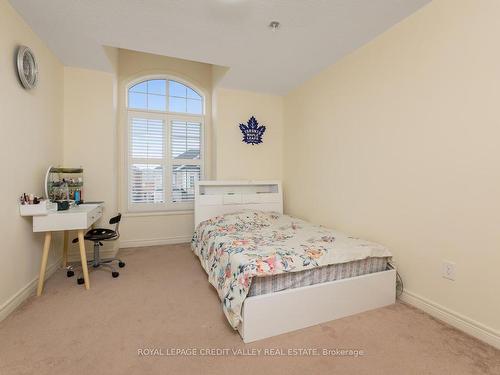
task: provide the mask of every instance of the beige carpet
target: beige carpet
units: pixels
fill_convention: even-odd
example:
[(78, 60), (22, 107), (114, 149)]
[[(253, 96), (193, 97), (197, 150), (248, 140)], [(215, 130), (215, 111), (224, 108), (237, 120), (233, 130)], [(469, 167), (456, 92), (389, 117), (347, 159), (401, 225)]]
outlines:
[[(207, 281), (205, 273), (187, 245), (177, 245), (136, 249), (119, 252), (128, 265), (116, 280), (103, 270), (91, 274), (92, 289), (88, 291), (77, 285), (75, 278), (67, 279), (62, 269), (47, 281), (44, 295), (40, 298), (32, 297), (20, 308), (0, 324), (0, 374), (196, 374), (201, 373), (234, 374), (451, 374), (500, 374), (500, 352), (439, 322), (419, 311), (399, 303), (393, 306), (361, 314), (247, 345), (243, 344), (238, 334), (231, 329), (224, 318), (217, 295)], [(267, 355), (270, 349), (317, 348), (356, 349), (364, 351), (363, 356), (166, 356), (170, 348), (196, 348), (200, 351), (207, 348), (236, 349), (268, 349)], [(137, 350), (148, 347), (157, 348), (156, 356), (139, 356)]]

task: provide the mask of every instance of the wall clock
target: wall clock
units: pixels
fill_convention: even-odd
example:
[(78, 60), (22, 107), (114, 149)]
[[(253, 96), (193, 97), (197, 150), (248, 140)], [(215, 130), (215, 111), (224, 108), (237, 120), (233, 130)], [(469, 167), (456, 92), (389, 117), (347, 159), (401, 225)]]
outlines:
[(26, 89), (32, 89), (36, 87), (38, 80), (38, 67), (36, 59), (31, 49), (25, 46), (20, 46), (18, 50), (17, 57), (17, 68), (19, 77), (22, 84)]

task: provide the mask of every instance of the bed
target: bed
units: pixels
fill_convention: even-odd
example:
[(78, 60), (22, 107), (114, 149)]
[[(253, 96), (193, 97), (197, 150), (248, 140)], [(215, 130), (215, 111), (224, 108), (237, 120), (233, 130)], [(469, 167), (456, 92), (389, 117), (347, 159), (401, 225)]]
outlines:
[(385, 247), (301, 220), (283, 214), (281, 184), (277, 181), (244, 182), (202, 181), (195, 186), (195, 221), (196, 227), (192, 242), (192, 250), (198, 257), (211, 283), (219, 294), (224, 312), (231, 326), (238, 330), (245, 343), (317, 324), (345, 316), (394, 303), (395, 299), (395, 271), (389, 265), (391, 254)]

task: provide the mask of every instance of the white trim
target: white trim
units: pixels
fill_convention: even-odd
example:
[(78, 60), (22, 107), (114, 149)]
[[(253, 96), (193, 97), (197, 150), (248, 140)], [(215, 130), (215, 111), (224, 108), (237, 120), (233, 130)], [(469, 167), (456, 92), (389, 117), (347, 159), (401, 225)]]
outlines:
[(189, 235), (190, 236), (178, 236), (162, 238), (145, 239), (129, 240), (121, 240), (120, 244), (120, 248), (127, 248), (144, 247), (175, 244), (189, 243), (193, 237)]
[[(198, 86), (190, 81), (170, 74), (148, 74), (138, 75), (124, 84), (124, 106), (126, 121), (124, 132), (123, 146), (123, 161), (121, 165), (121, 200), (128, 213), (140, 212), (171, 211), (193, 210), (194, 202), (171, 202), (172, 184), (171, 169), (174, 162), (181, 162), (187, 165), (200, 165), (200, 180), (205, 177), (206, 162), (205, 157), (208, 144), (206, 137), (207, 132), (205, 128), (209, 122), (207, 118), (207, 93)], [(163, 203), (132, 203), (130, 199), (130, 167), (132, 163), (140, 163), (138, 159), (131, 158), (130, 151), (130, 123), (133, 116), (149, 119), (161, 119), (164, 124), (164, 159), (154, 159), (155, 163), (162, 165), (163, 169)], [(200, 141), (201, 145), (200, 154), (200, 159), (188, 160), (172, 159), (171, 154), (171, 121), (187, 121), (200, 123), (201, 127)], [(166, 80), (166, 111), (143, 110), (128, 107), (128, 99), (129, 89), (134, 85), (154, 79)], [(202, 99), (202, 113), (198, 114), (173, 112), (169, 111), (169, 104), (170, 90), (169, 81), (175, 81), (195, 91)]]
[[(38, 283), (39, 277), (37, 277), (22, 288), (8, 300), (4, 304), (0, 306), (0, 321), (4, 320), (10, 314), (28, 298), (35, 293)], [(46, 280), (55, 273), (55, 271), (59, 269), (62, 261), (62, 256), (46, 269)]]
[(448, 309), (438, 304), (409, 291), (404, 291), (400, 298), (401, 301), (407, 304), (417, 308), (442, 321), (470, 335), (499, 349), (500, 349), (500, 332), (495, 330), (480, 323), (464, 316), (454, 311)]
[[(119, 153), (118, 162), (119, 166), (118, 171), (118, 175), (119, 183), (117, 192), (118, 194), (118, 209), (124, 214), (131, 211), (128, 210), (128, 190), (127, 171), (128, 165), (126, 156), (128, 139), (127, 134), (128, 125), (127, 90), (129, 86), (144, 79), (157, 78), (171, 78), (176, 81), (186, 84), (203, 96), (204, 100), (203, 127), (204, 133), (202, 141), (204, 145), (203, 150), (205, 154), (204, 165), (204, 178), (212, 178), (213, 170), (215, 166), (212, 154), (212, 141), (213, 136), (212, 121), (212, 92), (210, 88), (206, 88), (203, 83), (194, 78), (178, 72), (167, 69), (147, 69), (138, 71), (120, 78), (118, 84), (118, 143)], [(181, 209), (178, 207), (173, 207), (174, 212)], [(143, 213), (147, 211), (137, 211)]]
[(149, 211), (142, 211), (144, 212), (139, 211), (129, 212), (123, 214), (123, 217), (140, 217), (161, 216), (183, 215), (194, 215), (194, 211), (192, 208), (191, 210), (169, 211), (159, 211), (155, 212)]
[[(124, 156), (126, 163), (124, 174), (126, 177), (127, 212), (145, 212), (166, 211), (170, 210), (175, 211), (192, 210), (194, 207), (194, 202), (171, 202), (172, 186), (172, 166), (177, 163), (181, 163), (185, 165), (196, 165), (200, 166), (200, 178), (203, 179), (205, 174), (205, 122), (203, 116), (176, 116), (166, 113), (154, 114), (148, 113), (137, 115), (137, 111), (128, 111), (127, 122), (127, 126), (125, 130), (126, 138), (126, 151)], [(164, 132), (163, 159), (149, 159), (133, 158), (130, 154), (131, 144), (130, 127), (133, 118), (142, 118), (162, 121)], [(163, 169), (163, 203), (132, 203), (130, 199), (130, 191), (131, 181), (130, 166), (136, 163), (148, 164), (149, 162), (160, 165)], [(172, 144), (171, 137), (172, 129), (171, 129), (173, 121), (186, 122), (194, 122), (200, 124), (200, 141), (201, 145), (200, 154), (200, 159), (173, 159), (171, 153)]]

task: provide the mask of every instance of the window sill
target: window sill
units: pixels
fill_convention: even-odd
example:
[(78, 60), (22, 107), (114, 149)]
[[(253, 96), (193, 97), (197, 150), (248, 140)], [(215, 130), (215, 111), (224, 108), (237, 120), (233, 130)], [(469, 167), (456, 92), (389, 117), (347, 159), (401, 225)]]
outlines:
[(163, 216), (188, 215), (194, 214), (194, 210), (189, 210), (167, 211), (149, 211), (143, 212), (145, 211), (141, 211), (133, 212), (135, 211), (128, 212), (123, 214), (123, 217), (142, 217)]

